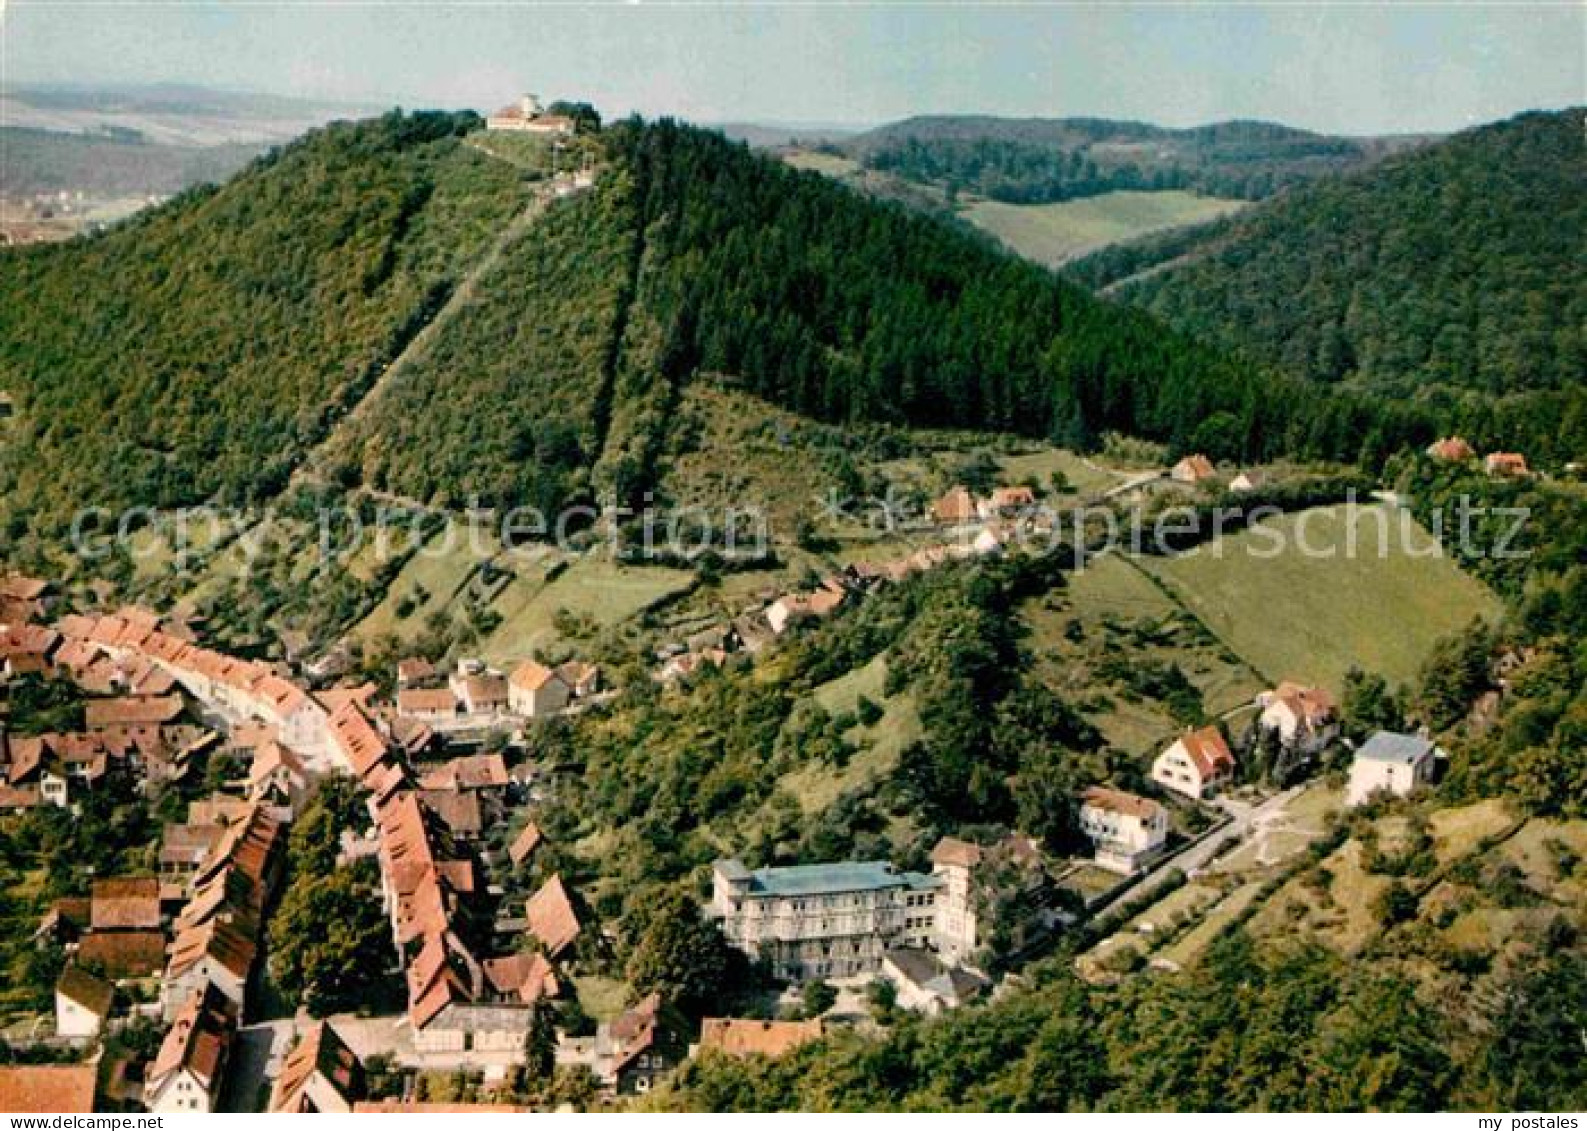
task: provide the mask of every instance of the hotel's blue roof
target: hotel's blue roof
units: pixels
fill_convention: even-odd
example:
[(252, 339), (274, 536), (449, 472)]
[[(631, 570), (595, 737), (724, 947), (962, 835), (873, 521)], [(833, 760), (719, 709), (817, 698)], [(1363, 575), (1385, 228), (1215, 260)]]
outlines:
[(758, 869), (748, 874), (751, 894), (782, 896), (816, 895), (873, 890), (885, 890), (900, 887), (932, 887), (938, 882), (932, 877), (918, 873), (897, 871), (886, 861), (846, 862)]

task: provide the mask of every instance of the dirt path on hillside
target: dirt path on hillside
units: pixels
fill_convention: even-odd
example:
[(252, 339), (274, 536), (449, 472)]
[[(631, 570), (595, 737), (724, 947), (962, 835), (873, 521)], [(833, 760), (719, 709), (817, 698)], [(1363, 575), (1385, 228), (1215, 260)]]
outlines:
[(552, 202), (568, 194), (572, 186), (571, 178), (558, 178), (535, 187), (530, 201), (502, 230), (487, 249), (468, 270), (436, 313), (409, 341), (356, 402), (331, 428), (324, 438), (306, 453), (291, 477), (291, 486), (324, 482), (326, 457), (352, 436), (357, 423), (390, 385), (415, 363), (426, 356), (441, 332), (476, 296), (480, 281), (496, 268), (508, 248), (544, 214)]

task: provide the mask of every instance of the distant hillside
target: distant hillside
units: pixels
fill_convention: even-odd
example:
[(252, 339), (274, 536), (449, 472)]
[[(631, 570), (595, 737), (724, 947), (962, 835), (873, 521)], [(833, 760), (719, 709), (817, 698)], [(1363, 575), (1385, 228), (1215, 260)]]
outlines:
[(0, 129), (0, 196), (17, 198), (64, 191), (101, 199), (171, 195), (195, 184), (224, 181), (264, 150), (264, 143), (244, 142), (204, 146), (182, 146), (152, 143), (138, 133), (108, 132), (93, 135), (9, 127)]
[(1325, 136), (1266, 122), (1234, 121), (1187, 129), (1170, 129), (1141, 123), (1092, 119), (1014, 119), (980, 116), (913, 117), (841, 142), (836, 148), (871, 168), (958, 193), (969, 193), (1009, 204), (1052, 203), (1122, 190), (1189, 189), (1208, 196), (1256, 200), (1297, 183), (1359, 167), (1418, 139), (1363, 139)]
[[(1561, 458), (1579, 458), (1587, 447), (1587, 408), (1582, 404), (1587, 362), (1587, 273), (1582, 270), (1582, 248), (1587, 246), (1587, 161), (1583, 160), (1583, 110), (1533, 114), (1470, 131), (1351, 176), (1318, 182), (1200, 232), (1172, 234), (1138, 247), (1117, 247), (1075, 267), (1074, 276), (1094, 285), (1116, 284), (1117, 294), (1182, 328), (1239, 347), (1257, 361), (1318, 381), (1446, 404), (1459, 393), (1480, 394), (1481, 406), (1466, 396), (1466, 424), (1494, 441), (1514, 432), (1519, 418), (1531, 416), (1540, 449)], [(1494, 397), (1511, 398), (1489, 412)]]
[(222, 90), (185, 85), (159, 85), (105, 86), (92, 85), (10, 86), (0, 90), (0, 120), (10, 127), (94, 135), (114, 132), (137, 135), (150, 144), (206, 146), (245, 142), (258, 144), (290, 140), (309, 128), (334, 119), (364, 117), (376, 110), (372, 106)]

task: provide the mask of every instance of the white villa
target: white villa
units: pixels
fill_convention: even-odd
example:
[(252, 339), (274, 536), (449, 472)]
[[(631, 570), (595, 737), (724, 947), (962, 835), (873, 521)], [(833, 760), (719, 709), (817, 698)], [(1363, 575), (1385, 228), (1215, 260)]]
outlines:
[(1429, 739), (1379, 730), (1356, 751), (1350, 774), (1346, 805), (1353, 807), (1364, 803), (1381, 792), (1404, 796), (1431, 780), (1438, 749)]
[(1264, 731), (1277, 731), (1284, 745), (1309, 753), (1315, 753), (1338, 736), (1337, 708), (1332, 696), (1323, 688), (1303, 686), (1286, 680), (1275, 688), (1258, 694), (1256, 702), (1261, 709), (1259, 724)]
[(1094, 860), (1101, 867), (1125, 875), (1132, 875), (1161, 850), (1166, 842), (1168, 829), (1167, 811), (1155, 801), (1122, 791), (1103, 787), (1093, 787), (1085, 791), (1079, 815), (1082, 832), (1095, 844)]

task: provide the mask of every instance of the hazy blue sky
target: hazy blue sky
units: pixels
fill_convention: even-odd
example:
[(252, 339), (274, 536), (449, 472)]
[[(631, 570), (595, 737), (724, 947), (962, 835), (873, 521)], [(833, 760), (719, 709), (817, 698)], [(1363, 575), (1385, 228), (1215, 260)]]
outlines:
[(522, 90), (590, 99), (606, 113), (672, 113), (699, 120), (875, 122), (929, 111), (1128, 117), (1180, 125), (1234, 117), (1261, 117), (1324, 130), (1358, 133), (1450, 129), (1534, 108), (1587, 102), (1587, 8), (1579, 3), (1522, 6), (1190, 5), (761, 4), (546, 6), (504, 3), (162, 3), (1, 0), (4, 82), (189, 82), (239, 89), (418, 105), (494, 107)]

